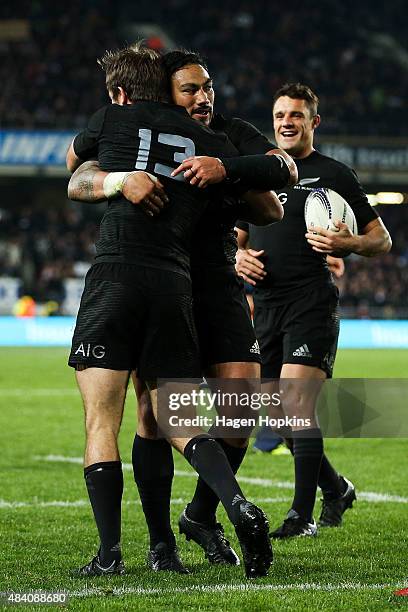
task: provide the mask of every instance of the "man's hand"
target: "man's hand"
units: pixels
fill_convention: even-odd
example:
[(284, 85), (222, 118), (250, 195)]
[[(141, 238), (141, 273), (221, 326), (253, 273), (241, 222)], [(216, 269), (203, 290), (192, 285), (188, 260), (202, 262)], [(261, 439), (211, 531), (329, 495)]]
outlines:
[(101, 170), (98, 161), (90, 160), (81, 164), (71, 177), (68, 187), (68, 197), (73, 200), (87, 202), (98, 202), (117, 197), (121, 194), (133, 204), (139, 206), (150, 216), (158, 215), (168, 201), (161, 182), (154, 176), (142, 171), (115, 173), (109, 173)]
[(328, 255), (326, 259), (330, 271), (336, 278), (340, 278), (344, 273), (345, 269), (345, 265), (343, 259), (335, 257)]
[(353, 234), (345, 223), (338, 220), (334, 224), (340, 230), (336, 232), (319, 227), (309, 228), (309, 231), (305, 235), (308, 242), (312, 247), (314, 251), (328, 255), (336, 255), (342, 257), (346, 256), (355, 251), (359, 237)]
[(192, 185), (202, 188), (206, 187), (208, 185), (222, 182), (226, 177), (226, 171), (224, 166), (218, 158), (204, 156), (188, 157), (171, 173), (172, 178), (184, 171), (184, 178)]
[(252, 249), (238, 249), (236, 256), (236, 263), (235, 267), (237, 274), (243, 278), (248, 284), (256, 286), (256, 280), (263, 280), (267, 273), (264, 270), (264, 265), (258, 258), (264, 254), (264, 250), (256, 251)]
[(141, 171), (131, 172), (125, 180), (122, 187), (122, 193), (124, 197), (134, 205), (138, 205), (150, 216), (154, 216), (159, 214), (169, 200), (160, 181), (155, 177), (151, 178), (151, 176), (145, 172)]

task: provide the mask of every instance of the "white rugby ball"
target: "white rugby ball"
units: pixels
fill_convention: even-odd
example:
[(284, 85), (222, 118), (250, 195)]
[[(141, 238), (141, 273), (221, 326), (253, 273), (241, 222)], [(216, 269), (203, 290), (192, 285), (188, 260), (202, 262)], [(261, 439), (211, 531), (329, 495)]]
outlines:
[(333, 190), (326, 188), (316, 188), (311, 191), (306, 200), (305, 205), (304, 212), (306, 227), (309, 228), (319, 227), (333, 231), (338, 231), (338, 228), (333, 224), (337, 220), (346, 223), (352, 233), (356, 234), (358, 230), (355, 216), (352, 209), (343, 197)]

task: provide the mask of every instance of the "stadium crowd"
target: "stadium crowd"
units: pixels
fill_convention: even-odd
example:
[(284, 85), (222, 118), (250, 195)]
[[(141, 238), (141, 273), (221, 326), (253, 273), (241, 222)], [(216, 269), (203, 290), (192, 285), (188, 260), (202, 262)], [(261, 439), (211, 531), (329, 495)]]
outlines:
[(390, 207), (382, 206), (380, 213), (393, 238), (393, 244), (392, 251), (380, 258), (366, 259), (352, 255), (345, 260), (346, 268), (344, 276), (336, 280), (340, 290), (341, 300), (342, 316), (354, 318), (406, 318), (408, 314), (407, 304), (408, 286), (408, 245), (406, 228), (408, 220), (408, 211), (403, 207)]
[[(84, 276), (94, 258), (94, 244), (98, 237), (99, 215), (95, 210), (75, 204), (68, 203), (56, 209), (33, 208), (27, 205), (20, 209), (2, 209), (0, 216), (0, 276), (22, 278), (21, 293), (33, 296), (38, 302), (53, 300), (61, 304), (64, 298), (64, 279)], [(408, 211), (403, 207), (382, 207), (381, 215), (393, 235), (393, 250), (382, 258), (366, 259), (353, 255), (345, 260), (346, 272), (337, 282), (340, 289), (342, 313), (343, 317), (358, 318), (398, 318), (407, 316), (406, 299), (408, 292), (408, 243), (405, 229), (408, 225)]]
[[(174, 43), (198, 50), (205, 55), (216, 78), (218, 110), (244, 117), (264, 129), (270, 129), (270, 103), (273, 93), (285, 81), (304, 81), (319, 93), (324, 120), (320, 132), (351, 134), (408, 134), (408, 124), (390, 119), (407, 108), (408, 90), (407, 54), (404, 50), (407, 15), (402, 0), (376, 6), (375, 12), (368, 0), (358, 3), (324, 0), (314, 5), (302, 3), (286, 6), (261, 0), (251, 4), (244, 0), (227, 0), (221, 4), (208, 1), (197, 6), (185, 0), (124, 2), (118, 7), (115, 3), (75, 0), (63, 6), (49, 0), (30, 2), (23, 0), (16, 5), (4, 4), (0, 7), (0, 19), (28, 19), (27, 39), (11, 41), (0, 37), (0, 74), (3, 84), (0, 94), (1, 127), (74, 128), (82, 125), (89, 113), (105, 102), (102, 71), (95, 70), (95, 58), (108, 49), (122, 44), (130, 23), (166, 24), (164, 32)], [(152, 38), (152, 44), (159, 47), (165, 39), (160, 33)], [(350, 15), (356, 27), (350, 27)]]
[[(263, 130), (271, 131), (271, 98), (283, 81), (304, 81), (319, 93), (323, 118), (319, 133), (408, 135), (408, 123), (392, 119), (402, 115), (408, 99), (407, 55), (404, 50), (407, 15), (402, 0), (373, 8), (368, 0), (358, 3), (324, 0), (313, 6), (302, 3), (286, 6), (261, 0), (251, 4), (244, 0), (227, 0), (221, 4), (209, 2), (197, 6), (184, 0), (122, 2), (119, 6), (106, 0), (74, 0), (63, 6), (49, 0), (22, 0), (17, 4), (3, 3), (0, 7), (0, 20), (21, 20), (27, 24), (27, 32), (22, 37), (0, 34), (0, 128), (82, 128), (88, 116), (106, 101), (103, 72), (95, 68), (95, 59), (107, 49), (122, 45), (127, 28), (132, 23), (166, 24), (164, 33), (176, 44), (196, 49), (203, 53), (214, 72), (217, 91), (217, 110), (248, 119)], [(64, 295), (63, 278), (82, 275), (92, 260), (98, 222), (87, 210), (68, 204), (57, 209), (47, 210), (27, 205), (0, 211), (0, 275), (22, 278), (22, 291), (41, 301), (52, 299), (61, 303)], [(363, 318), (407, 316), (403, 311), (408, 287), (408, 254), (401, 216), (405, 207), (381, 211), (393, 237), (393, 251), (381, 259), (367, 260), (352, 255), (346, 261), (346, 273), (338, 282), (341, 290), (343, 315)], [(151, 43), (160, 48), (161, 40), (159, 31)], [(350, 15), (358, 26), (350, 28)]]
[(13, 209), (2, 210), (0, 217), (0, 276), (21, 278), (21, 295), (31, 295), (36, 301), (43, 302), (54, 301), (61, 305), (65, 296), (63, 279), (84, 276), (93, 259), (94, 253), (94, 244), (98, 231), (98, 223), (91, 218), (87, 218), (79, 208), (69, 205), (56, 209), (37, 210), (28, 205), (19, 210)]

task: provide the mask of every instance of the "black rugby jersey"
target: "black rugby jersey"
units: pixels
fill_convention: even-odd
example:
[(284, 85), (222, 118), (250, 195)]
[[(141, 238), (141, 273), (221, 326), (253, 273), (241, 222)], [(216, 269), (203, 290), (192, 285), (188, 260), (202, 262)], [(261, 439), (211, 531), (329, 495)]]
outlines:
[(100, 166), (104, 171), (122, 171), (143, 170), (155, 174), (163, 184), (170, 201), (158, 216), (150, 217), (137, 206), (133, 205), (122, 196), (109, 201), (109, 205), (101, 223), (100, 238), (96, 245), (96, 262), (123, 262), (167, 269), (189, 275), (191, 241), (195, 226), (210, 201), (222, 202), (226, 186), (216, 186), (205, 189), (199, 189), (186, 183), (182, 174), (175, 178), (169, 176), (184, 158), (194, 155), (233, 156), (239, 154), (224, 133), (216, 133), (191, 118), (183, 107), (163, 103), (138, 101), (133, 105), (108, 104), (94, 114), (85, 130), (74, 139), (74, 151), (79, 158), (86, 159), (93, 157), (97, 149)]
[(295, 160), (299, 175), (299, 181), (297, 185), (277, 192), (284, 207), (284, 219), (278, 223), (265, 227), (258, 227), (239, 221), (236, 226), (249, 232), (249, 244), (252, 249), (265, 251), (262, 261), (265, 265), (266, 276), (262, 281), (258, 281), (254, 292), (257, 300), (269, 302), (275, 306), (294, 300), (311, 285), (315, 286), (332, 284), (332, 278), (324, 255), (314, 251), (305, 238), (306, 229), (304, 215), (305, 201), (311, 189), (318, 187), (330, 188), (340, 194), (353, 209), (360, 232), (370, 222), (379, 216), (370, 205), (355, 172), (344, 164), (322, 154), (315, 150), (307, 158)]
[[(203, 283), (207, 277), (204, 269), (210, 267), (213, 274), (218, 267), (221, 272), (229, 268), (234, 268), (237, 246), (236, 235), (234, 229), (235, 224), (245, 206), (244, 202), (240, 203), (236, 197), (226, 196), (221, 207), (219, 201), (212, 201), (201, 218), (196, 230), (195, 234), (191, 260), (195, 275), (194, 280), (200, 281), (201, 274)], [(275, 147), (258, 129), (251, 124), (239, 118), (226, 119), (221, 115), (215, 115), (210, 127), (220, 133), (225, 133), (241, 155), (263, 154)]]

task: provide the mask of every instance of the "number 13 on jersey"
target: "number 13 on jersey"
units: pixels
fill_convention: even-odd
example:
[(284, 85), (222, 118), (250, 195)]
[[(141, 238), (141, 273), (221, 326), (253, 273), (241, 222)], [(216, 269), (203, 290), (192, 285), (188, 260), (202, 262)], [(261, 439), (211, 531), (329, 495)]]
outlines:
[[(175, 149), (182, 149), (182, 151), (178, 150), (174, 151), (171, 159), (176, 163), (173, 167), (160, 163), (154, 164), (153, 172), (176, 180), (184, 180), (183, 173), (173, 178), (170, 173), (181, 163), (187, 158), (195, 155), (195, 143), (189, 138), (178, 135), (165, 133), (159, 133), (157, 139), (158, 143), (166, 145), (170, 148)], [(152, 129), (142, 128), (139, 131), (140, 143), (135, 168), (137, 170), (146, 170), (148, 165), (150, 152), (152, 143)]]

